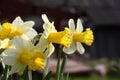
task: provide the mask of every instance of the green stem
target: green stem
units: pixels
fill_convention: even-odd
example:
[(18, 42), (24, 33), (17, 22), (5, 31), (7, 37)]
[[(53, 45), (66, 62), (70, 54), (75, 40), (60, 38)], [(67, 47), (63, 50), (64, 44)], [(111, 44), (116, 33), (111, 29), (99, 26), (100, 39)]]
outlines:
[(24, 80), (28, 80), (28, 66), (27, 66), (24, 72), (23, 77)]
[(20, 77), (17, 73), (16, 75), (16, 80), (19, 80), (20, 78)]
[(60, 45), (58, 54), (57, 59), (58, 57), (57, 62), (57, 66), (56, 71), (55, 80), (59, 80), (60, 72), (60, 60), (62, 52), (62, 45)]
[(59, 80), (64, 80), (63, 76), (66, 64), (66, 62), (67, 56), (65, 56), (63, 60), (61, 65), (60, 72)]
[(9, 69), (8, 65), (5, 65), (5, 68), (3, 72), (3, 75), (1, 80), (7, 80), (8, 74), (7, 76), (8, 72), (8, 68)]
[(8, 80), (12, 80), (12, 75), (9, 75)]
[(44, 76), (42, 80), (50, 80), (52, 73), (52, 71), (49, 71), (47, 75), (45, 77)]
[(66, 80), (69, 80), (69, 73), (67, 73), (67, 75)]
[[(9, 75), (7, 80), (12, 80), (12, 75)], [(9, 68), (8, 71), (12, 70), (11, 69), (11, 66), (7, 67)]]

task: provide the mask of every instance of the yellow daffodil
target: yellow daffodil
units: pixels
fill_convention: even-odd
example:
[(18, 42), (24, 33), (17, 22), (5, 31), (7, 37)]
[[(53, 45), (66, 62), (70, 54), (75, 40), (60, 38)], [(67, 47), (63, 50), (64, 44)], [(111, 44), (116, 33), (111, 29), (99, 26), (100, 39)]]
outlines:
[(43, 70), (45, 66), (45, 57), (41, 50), (37, 48), (33, 45), (31, 41), (27, 40), (25, 40), (22, 38), (18, 36), (16, 36), (13, 41), (14, 41), (15, 48), (10, 48), (4, 51), (1, 55), (5, 56), (2, 58), (3, 63), (7, 64), (8, 65), (12, 66), (10, 71), (9, 74), (10, 75), (14, 73), (23, 74), (24, 71), (25, 69), (27, 65), (30, 70), (34, 70), (34, 71), (38, 69), (41, 70)]
[(73, 53), (77, 50), (80, 54), (83, 54), (85, 50), (83, 47), (81, 43), (84, 43), (89, 46), (92, 44), (94, 38), (93, 37), (93, 33), (91, 29), (89, 28), (86, 29), (86, 31), (82, 32), (83, 31), (83, 27), (81, 22), (79, 18), (77, 21), (77, 25), (75, 30), (75, 26), (74, 21), (75, 20), (71, 19), (69, 21), (69, 27), (71, 31), (72, 37), (72, 43), (70, 47), (68, 48), (63, 48), (63, 51), (68, 54), (72, 54)]
[(51, 23), (48, 19), (46, 15), (44, 14), (43, 13), (42, 18), (44, 22), (43, 27), (44, 31), (40, 39), (39, 43), (40, 45), (38, 46), (45, 49), (43, 49), (44, 51), (47, 47), (47, 50), (45, 52), (46, 56), (48, 57), (52, 54), (54, 50), (54, 45), (53, 47), (52, 43), (55, 43), (63, 45), (66, 47), (69, 47), (71, 43), (70, 32), (71, 31), (67, 28), (66, 27), (64, 31), (57, 32), (56, 28), (55, 30), (54, 22)]
[(0, 27), (0, 40), (3, 40), (7, 38), (12, 39), (16, 36), (26, 37), (24, 38), (28, 39), (32, 39), (36, 34), (37, 36), (37, 32), (32, 28), (34, 24), (34, 22), (33, 21), (29, 21), (23, 22), (23, 21), (20, 17), (16, 17), (14, 21), (11, 23), (7, 22), (3, 23)]

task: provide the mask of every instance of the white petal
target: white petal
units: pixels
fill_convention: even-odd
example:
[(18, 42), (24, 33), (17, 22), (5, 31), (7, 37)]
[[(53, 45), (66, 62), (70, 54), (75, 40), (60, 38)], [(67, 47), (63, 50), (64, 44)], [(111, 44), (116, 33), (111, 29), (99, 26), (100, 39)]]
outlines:
[[(27, 39), (29, 40), (27, 40), (23, 38), (17, 37), (20, 39), (17, 41), (16, 42), (15, 44), (16, 44), (16, 48), (18, 51), (21, 51), (25, 49), (28, 50), (33, 50), (34, 46), (34, 44), (32, 44), (31, 40)], [(16, 43), (19, 42), (20, 42), (21, 39), (21, 43), (17, 44)]]
[(72, 54), (76, 51), (76, 47), (75, 43), (72, 43), (70, 47), (68, 48), (64, 47), (63, 50), (66, 54)]
[(6, 54), (4, 55), (11, 56), (16, 55), (17, 51), (16, 49), (10, 49), (12, 48), (8, 49), (7, 49), (0, 54)]
[(48, 41), (42, 36), (41, 35), (39, 42), (36, 46), (36, 48), (43, 50), (41, 51), (44, 52), (48, 45)]
[(46, 51), (45, 52), (46, 57), (50, 57), (54, 51), (55, 49), (53, 45), (51, 44), (49, 45), (48, 46), (48, 47)]
[(12, 21), (12, 26), (15, 28), (19, 27), (23, 22), (23, 21), (18, 15), (18, 18), (17, 16), (13, 22)]
[(34, 48), (34, 44), (31, 44), (33, 43), (29, 40), (24, 40), (24, 49), (28, 50), (29, 51), (33, 50)]
[(52, 30), (53, 32), (57, 32), (56, 28), (55, 30), (54, 22), (52, 22), (51, 27), (52, 25)]
[(9, 40), (8, 45), (9, 43), (9, 48), (15, 48), (15, 46), (13, 40)]
[(18, 52), (20, 52), (24, 50), (29, 50), (29, 51), (34, 49), (34, 44), (32, 44), (31, 40), (27, 40), (22, 38), (18, 36), (17, 35), (14, 39), (14, 43), (16, 48)]
[(18, 56), (18, 52), (14, 49), (7, 49), (9, 50), (5, 50), (1, 55), (5, 56), (3, 58), (3, 62), (8, 65), (14, 65), (16, 63)]
[(48, 27), (49, 25), (45, 23), (44, 25), (43, 23), (44, 34), (46, 38), (48, 37), (49, 33), (49, 31), (52, 31), (48, 29), (50, 28)]
[(14, 39), (14, 44), (17, 50), (20, 51), (24, 49), (24, 44), (23, 39), (18, 36), (17, 35)]
[(45, 23), (49, 23), (49, 21), (47, 15), (43, 14), (42, 13), (42, 18), (44, 22)]
[(30, 40), (30, 38), (24, 34), (20, 37), (26, 40)]
[[(14, 74), (14, 73), (20, 73), (21, 72), (22, 73), (24, 70), (26, 66), (27, 66), (19, 63), (16, 63), (15, 65), (13, 65), (9, 73), (8, 73), (8, 75)], [(22, 68), (23, 68), (23, 69)], [(22, 70), (22, 71), (21, 70)]]
[(37, 33), (34, 29), (30, 29), (29, 31), (23, 34), (24, 36), (25, 34), (28, 38), (29, 39), (31, 40), (32, 39), (37, 35)]
[[(26, 26), (22, 27), (22, 26), (18, 28), (18, 29), (22, 30), (23, 34), (30, 31), (31, 29), (35, 31), (35, 29), (31, 27), (24, 27)], [(37, 34), (37, 31), (36, 32)]]
[(73, 19), (70, 19), (69, 22), (69, 24), (68, 24), (71, 31), (74, 32), (75, 30), (75, 24)]
[(77, 42), (76, 45), (77, 45), (77, 49), (80, 54), (82, 54), (86, 51), (85, 50), (81, 43)]
[(43, 24), (44, 34), (46, 38), (47, 38), (50, 32), (57, 32), (57, 30), (56, 30), (53, 22), (51, 23), (45, 23)]
[(15, 64), (11, 67), (10, 73), (9, 71), (8, 75), (10, 75), (16, 73), (17, 73), (20, 67), (20, 65), (21, 64), (17, 63)]
[(56, 32), (58, 30), (55, 29), (54, 22), (50, 23), (44, 23), (43, 25), (43, 29), (48, 32), (51, 31)]
[(51, 24), (45, 23), (43, 25), (43, 29), (48, 32), (49, 30), (53, 30), (51, 28)]
[(18, 69), (18, 74), (21, 75), (23, 74), (25, 69), (27, 65), (21, 64), (19, 70)]
[(23, 28), (27, 28), (25, 27), (32, 28), (33, 27), (35, 23), (33, 22), (35, 21), (28, 21), (24, 22), (21, 26)]
[(78, 18), (77, 23), (76, 31), (81, 32), (83, 31), (83, 27), (82, 23), (80, 19), (79, 20)]

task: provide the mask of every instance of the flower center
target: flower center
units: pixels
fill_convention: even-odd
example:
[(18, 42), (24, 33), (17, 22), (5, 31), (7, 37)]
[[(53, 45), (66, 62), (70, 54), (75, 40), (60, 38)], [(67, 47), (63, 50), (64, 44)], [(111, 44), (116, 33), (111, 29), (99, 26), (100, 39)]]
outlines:
[(29, 65), (28, 66), (30, 70), (34, 70), (34, 71), (38, 69), (43, 70), (45, 66), (45, 57), (41, 51), (39, 50), (35, 50), (32, 52), (28, 52), (30, 51), (23, 50), (20, 54), (18, 60), (20, 62), (23, 64)]
[(77, 42), (81, 42), (84, 43), (89, 46), (91, 45), (94, 39), (93, 32), (89, 29), (91, 28), (87, 28), (86, 31), (79, 33), (81, 32), (74, 32), (73, 39), (73, 41)]
[(71, 41), (70, 32), (71, 31), (67, 28), (66, 27), (64, 31), (56, 32), (51, 32), (48, 37), (48, 42), (51, 43), (55, 43), (63, 45), (66, 47), (70, 47)]
[(22, 30), (19, 29), (19, 30), (14, 29), (10, 23), (5, 23), (2, 25), (2, 29), (0, 31), (0, 39), (2, 40), (6, 38), (13, 39), (15, 35), (16, 37), (16, 35), (21, 36), (23, 34)]

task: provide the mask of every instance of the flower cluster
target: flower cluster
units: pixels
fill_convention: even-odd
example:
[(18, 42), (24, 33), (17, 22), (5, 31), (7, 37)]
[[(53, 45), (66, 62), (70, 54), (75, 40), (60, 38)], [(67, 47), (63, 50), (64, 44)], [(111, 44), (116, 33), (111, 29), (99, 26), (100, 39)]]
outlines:
[[(7, 22), (0, 25), (0, 49), (3, 49), (3, 51), (0, 56), (1, 62), (4, 65), (7, 65), (11, 67), (10, 71), (8, 71), (8, 75), (13, 75), (11, 74), (17, 73), (20, 75), (22, 75), (23, 74), (25, 69), (28, 67), (29, 70), (34, 70), (32, 71), (39, 70), (44, 70), (44, 69), (46, 65), (46, 59), (51, 56), (55, 49), (53, 43), (62, 45), (64, 46), (63, 51), (67, 54), (71, 54), (75, 52), (76, 50), (80, 53), (83, 54), (85, 50), (84, 49), (81, 43), (83, 43), (89, 46), (91, 45), (94, 39), (92, 30), (89, 28), (86, 29), (86, 31), (83, 31), (83, 27), (81, 22), (79, 18), (77, 21), (76, 30), (75, 28), (75, 24), (73, 19), (70, 19), (68, 23), (68, 26), (70, 27), (65, 27), (64, 31), (59, 31), (59, 32), (55, 29), (54, 22), (50, 22), (48, 18), (44, 13), (42, 16), (41, 16), (44, 22), (43, 27), (44, 30), (43, 33), (38, 33), (33, 29), (34, 23), (35, 25), (34, 21), (28, 21), (24, 22), (20, 17), (15, 18), (15, 20), (11, 23)], [(40, 35), (38, 42), (33, 42), (37, 38), (35, 37), (39, 35)], [(5, 66), (3, 66), (4, 69)]]

